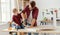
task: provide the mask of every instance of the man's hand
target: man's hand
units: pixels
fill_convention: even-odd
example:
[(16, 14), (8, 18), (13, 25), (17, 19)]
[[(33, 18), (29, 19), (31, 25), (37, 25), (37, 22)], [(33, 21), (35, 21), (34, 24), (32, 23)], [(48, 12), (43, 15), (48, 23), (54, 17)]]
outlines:
[(18, 26), (18, 24), (15, 25)]
[(30, 26), (30, 28), (33, 28), (33, 26)]
[(27, 26), (27, 28), (32, 28), (34, 26)]
[(36, 20), (37, 19), (32, 19), (31, 26), (32, 27), (33, 27)]

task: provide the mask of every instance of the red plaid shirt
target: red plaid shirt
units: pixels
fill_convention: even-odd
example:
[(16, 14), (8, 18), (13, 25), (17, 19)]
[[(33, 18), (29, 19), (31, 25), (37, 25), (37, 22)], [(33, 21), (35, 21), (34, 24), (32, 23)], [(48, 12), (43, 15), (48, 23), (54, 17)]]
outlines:
[[(32, 18), (37, 20), (38, 14), (39, 11), (37, 7), (35, 7), (32, 11)], [(27, 18), (28, 18), (30, 14), (30, 10), (28, 5), (23, 11), (23, 13), (26, 13), (27, 14)], [(34, 26), (37, 26), (37, 22), (35, 20)]]
[(22, 20), (21, 14), (17, 14), (19, 15), (13, 15), (13, 18), (12, 18), (14, 22), (20, 26), (21, 24), (21, 18)]

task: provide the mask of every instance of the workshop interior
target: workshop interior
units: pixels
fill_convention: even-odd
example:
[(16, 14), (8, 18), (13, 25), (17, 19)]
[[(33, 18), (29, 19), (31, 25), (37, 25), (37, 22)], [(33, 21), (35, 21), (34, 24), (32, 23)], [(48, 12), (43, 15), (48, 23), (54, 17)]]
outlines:
[(0, 0), (0, 35), (60, 35), (60, 0)]

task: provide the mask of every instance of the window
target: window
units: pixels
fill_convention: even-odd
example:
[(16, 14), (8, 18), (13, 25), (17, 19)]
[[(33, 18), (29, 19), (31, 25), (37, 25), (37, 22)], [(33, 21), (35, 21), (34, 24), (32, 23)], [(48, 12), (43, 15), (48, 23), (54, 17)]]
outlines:
[(11, 15), (12, 17), (11, 13), (12, 9), (14, 6), (14, 1), (12, 0), (0, 0), (0, 21), (3, 22), (9, 22), (7, 21), (11, 20)]
[(1, 6), (2, 18), (2, 22), (8, 22), (6, 21), (10, 20), (10, 9), (11, 11), (10, 4), (10, 0), (1, 0)]
[[(13, 8), (19, 8), (18, 4), (18, 0), (0, 0), (0, 23), (3, 22), (1, 23), (5, 23), (11, 20), (12, 20), (12, 14), (13, 16), (12, 12)], [(21, 1), (21, 3), (22, 3), (22, 2)], [(20, 4), (20, 3), (19, 2), (19, 4)]]

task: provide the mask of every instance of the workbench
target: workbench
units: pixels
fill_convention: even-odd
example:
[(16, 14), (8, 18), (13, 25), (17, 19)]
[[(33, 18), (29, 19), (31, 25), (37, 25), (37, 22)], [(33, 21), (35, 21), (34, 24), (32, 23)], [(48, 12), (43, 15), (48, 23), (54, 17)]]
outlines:
[[(37, 33), (49, 33), (56, 34), (60, 34), (60, 27), (51, 27), (51, 30), (50, 27), (47, 27), (43, 29), (42, 30), (43, 26), (39, 26), (39, 27), (30, 28), (20, 29), (18, 30), (14, 29), (10, 30), (6, 29), (3, 29), (3, 32), (17, 32), (18, 35), (20, 35), (20, 32), (26, 32)], [(41, 28), (40, 29), (40, 27), (41, 27)]]

